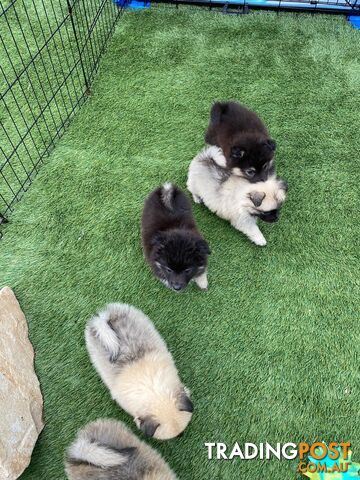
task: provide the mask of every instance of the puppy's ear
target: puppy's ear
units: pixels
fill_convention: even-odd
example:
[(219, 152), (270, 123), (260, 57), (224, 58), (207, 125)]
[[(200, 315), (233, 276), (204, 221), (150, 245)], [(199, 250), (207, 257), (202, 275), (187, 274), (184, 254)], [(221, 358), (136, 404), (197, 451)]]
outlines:
[(196, 244), (197, 248), (201, 254), (205, 255), (209, 255), (211, 252), (211, 251), (208, 244), (204, 239), (199, 239)]
[(265, 197), (265, 193), (264, 192), (252, 191), (254, 192), (250, 192), (249, 197), (255, 207), (259, 207), (261, 204)]
[(164, 246), (165, 242), (165, 235), (162, 233), (157, 233), (151, 240), (151, 246), (161, 247)]
[(185, 411), (193, 414), (194, 408), (193, 404), (188, 395), (185, 389), (182, 389), (179, 394), (177, 400), (176, 404), (179, 411)]
[(153, 437), (157, 428), (161, 425), (157, 422), (156, 422), (154, 418), (150, 416), (145, 416), (147, 417), (139, 417), (137, 420), (138, 425), (140, 429), (146, 436)]
[(218, 122), (220, 121), (223, 114), (227, 113), (228, 109), (228, 103), (224, 102), (215, 102), (212, 107), (211, 110), (210, 114), (210, 118), (212, 122)]
[(275, 140), (271, 139), (268, 139), (263, 142), (263, 145), (267, 147), (270, 151), (274, 152), (276, 149), (276, 144)]
[(243, 150), (241, 146), (235, 146), (231, 148), (231, 152), (230, 153), (231, 157), (237, 159), (235, 160), (240, 160), (245, 155), (245, 151)]

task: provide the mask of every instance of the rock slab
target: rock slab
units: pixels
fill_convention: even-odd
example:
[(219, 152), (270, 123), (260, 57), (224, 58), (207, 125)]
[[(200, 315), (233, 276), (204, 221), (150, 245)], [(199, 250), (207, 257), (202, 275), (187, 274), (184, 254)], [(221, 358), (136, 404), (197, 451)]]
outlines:
[(43, 409), (43, 400), (38, 379), (34, 370), (34, 351), (28, 337), (28, 328), (26, 319), (12, 290), (5, 286), (0, 292), (0, 480), (14, 480), (18, 478), (29, 464), (34, 446), (43, 427), (42, 413)]

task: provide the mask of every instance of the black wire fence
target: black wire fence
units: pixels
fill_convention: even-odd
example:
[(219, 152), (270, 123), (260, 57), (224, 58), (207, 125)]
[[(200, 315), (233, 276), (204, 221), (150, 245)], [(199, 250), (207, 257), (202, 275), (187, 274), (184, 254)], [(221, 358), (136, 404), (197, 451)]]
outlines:
[(15, 204), (28, 188), (44, 160), (66, 128), (76, 111), (91, 93), (91, 84), (98, 68), (100, 59), (122, 10), (109, 0), (0, 0), (0, 224), (5, 223)]
[(162, 3), (176, 6), (187, 5), (206, 7), (211, 10), (221, 10), (226, 14), (238, 15), (247, 13), (251, 10), (256, 9), (261, 9), (279, 11), (310, 12), (308, 13), (320, 12), (330, 14), (339, 14), (352, 15), (356, 16), (360, 15), (360, 0), (157, 0), (157, 3)]

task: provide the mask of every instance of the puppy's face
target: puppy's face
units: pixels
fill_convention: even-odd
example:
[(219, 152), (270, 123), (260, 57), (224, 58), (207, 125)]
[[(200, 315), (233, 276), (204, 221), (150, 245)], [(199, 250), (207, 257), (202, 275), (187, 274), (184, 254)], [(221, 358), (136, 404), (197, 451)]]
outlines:
[(196, 236), (189, 232), (179, 230), (175, 232), (163, 232), (156, 235), (153, 241), (151, 259), (154, 273), (167, 287), (177, 291), (183, 290), (194, 277), (196, 277), (205, 271), (207, 264), (207, 257), (210, 253), (209, 247), (206, 241)]
[(254, 183), (261, 181), (266, 181), (269, 176), (273, 175), (274, 171), (274, 156), (276, 147), (275, 140), (250, 134), (248, 135), (242, 135), (237, 138), (234, 138), (232, 143), (228, 146), (226, 154), (228, 166), (234, 174), (246, 178), (249, 182)]
[(276, 222), (279, 218), (280, 210), (285, 200), (288, 187), (285, 181), (278, 179), (270, 179), (266, 182), (260, 182), (254, 186), (254, 188), (249, 192), (250, 207), (251, 214), (258, 217), (263, 221), (271, 223)]
[(154, 403), (149, 414), (135, 418), (135, 422), (139, 429), (141, 429), (145, 435), (161, 440), (166, 440), (177, 437), (185, 430), (191, 419), (193, 411), (193, 405), (189, 397), (188, 391), (183, 387), (176, 391), (174, 396), (170, 395), (165, 395)]

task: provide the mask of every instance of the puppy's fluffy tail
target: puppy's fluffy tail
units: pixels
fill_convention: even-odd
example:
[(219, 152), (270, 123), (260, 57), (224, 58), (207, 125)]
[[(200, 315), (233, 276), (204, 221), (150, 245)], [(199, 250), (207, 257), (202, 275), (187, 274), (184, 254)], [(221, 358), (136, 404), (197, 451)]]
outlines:
[(210, 160), (212, 160), (219, 166), (223, 168), (226, 168), (227, 164), (226, 159), (222, 150), (220, 147), (214, 145), (212, 146), (207, 147), (201, 152), (200, 152), (196, 158), (198, 162), (206, 162)]
[(86, 338), (94, 337), (109, 354), (110, 358), (114, 359), (120, 354), (120, 344), (119, 339), (115, 331), (111, 325), (111, 321), (120, 315), (127, 315), (129, 310), (129, 306), (125, 304), (109, 304), (107, 308), (91, 319), (86, 328)]
[(122, 451), (112, 447), (111, 444), (107, 444), (105, 438), (98, 438), (99, 429), (102, 425), (99, 421), (88, 425), (82, 430), (79, 433), (73, 444), (68, 448), (66, 461), (70, 464), (74, 464), (85, 463), (105, 469), (122, 465), (128, 461), (128, 457), (127, 450)]
[(167, 209), (172, 210), (173, 210), (174, 206), (174, 198), (175, 188), (173, 184), (169, 182), (165, 182), (161, 188), (161, 200), (163, 204)]

